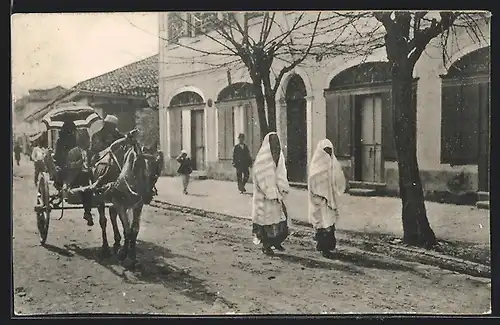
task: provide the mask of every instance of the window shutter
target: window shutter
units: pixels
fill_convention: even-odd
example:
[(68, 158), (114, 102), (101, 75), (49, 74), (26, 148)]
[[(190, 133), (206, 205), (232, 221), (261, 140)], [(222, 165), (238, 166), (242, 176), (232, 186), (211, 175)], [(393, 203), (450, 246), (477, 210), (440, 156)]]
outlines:
[(461, 85), (443, 85), (442, 90), (442, 99), (441, 138), (441, 159), (442, 163), (451, 163), (452, 161), (460, 156), (460, 148), (459, 131), (461, 104), (460, 98), (461, 94)]
[(392, 91), (388, 91), (383, 93), (382, 94), (382, 131), (383, 151), (384, 159), (388, 161), (397, 161), (397, 153), (394, 136), (394, 117), (392, 103)]
[(352, 110), (350, 108), (354, 106), (354, 97), (350, 95), (340, 95), (339, 107), (338, 134), (338, 156), (343, 157), (351, 157), (351, 114)]
[(341, 95), (333, 93), (328, 93), (325, 98), (326, 100), (326, 132), (327, 138), (333, 143), (335, 155), (339, 157), (350, 157), (351, 153), (351, 107), (353, 107), (354, 99), (350, 94), (343, 94)]
[(177, 157), (181, 150), (182, 128), (181, 109), (175, 108), (170, 109), (170, 126), (169, 124), (170, 130), (170, 157)]
[(255, 100), (253, 100), (245, 104), (246, 106), (245, 108), (247, 121), (246, 126), (246, 131), (248, 140), (247, 144), (250, 150), (252, 157), (255, 158), (261, 145), (261, 141), (260, 126), (258, 116), (257, 106)]
[(480, 99), (479, 105), (480, 119), (479, 129), (480, 135), (480, 144), (479, 153), (483, 155), (489, 155), (490, 139), (490, 82), (486, 83), (479, 83)]
[(338, 117), (338, 108), (339, 96), (334, 93), (328, 93), (325, 95), (326, 105), (326, 137), (332, 142), (334, 149), (335, 154), (337, 154), (338, 133), (337, 129)]
[(233, 109), (231, 103), (217, 103), (218, 137), (218, 159), (223, 160), (232, 159), (232, 153), (234, 140), (233, 137), (234, 132), (233, 119)]
[(225, 151), (226, 153), (225, 138), (225, 109), (223, 104), (217, 104), (217, 112), (218, 134), (218, 156), (219, 160), (224, 159)]
[(479, 84), (464, 84), (462, 87), (462, 95), (463, 101), (460, 119), (460, 133), (461, 151), (460, 155), (464, 164), (477, 164), (479, 153), (479, 108), (480, 104), (479, 91)]
[(232, 159), (232, 153), (234, 145), (234, 135), (233, 110), (232, 106), (228, 106), (225, 110), (225, 150), (224, 159)]
[(259, 148), (259, 144), (260, 144), (258, 123), (257, 120), (254, 120), (254, 111), (256, 114), (255, 106), (250, 102), (246, 102), (243, 107), (244, 121), (245, 128), (244, 130), (246, 141), (252, 157), (255, 157), (256, 154), (255, 147), (257, 143), (257, 151)]

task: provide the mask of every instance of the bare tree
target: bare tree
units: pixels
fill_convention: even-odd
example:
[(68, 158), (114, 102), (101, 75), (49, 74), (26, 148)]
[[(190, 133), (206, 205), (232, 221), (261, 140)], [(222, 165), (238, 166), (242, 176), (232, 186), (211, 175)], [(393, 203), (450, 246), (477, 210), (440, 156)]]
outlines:
[[(335, 29), (337, 39), (349, 23), (348, 19), (337, 17), (336, 22), (331, 21), (332, 15), (325, 15), (320, 12), (314, 15), (309, 13), (262, 12), (256, 14), (260, 16), (254, 19), (258, 24), (252, 23), (248, 16), (257, 13), (247, 13), (243, 15), (238, 15), (227, 13), (222, 16), (213, 13), (212, 18), (202, 23), (209, 23), (211, 28), (201, 29), (200, 34), (212, 41), (210, 46), (178, 44), (200, 54), (205, 63), (221, 67), (235, 62), (231, 57), (243, 63), (252, 81), (262, 138), (270, 131), (276, 131), (276, 96), (284, 76), (305, 61), (307, 57), (314, 54), (318, 55), (325, 46), (321, 46), (322, 42), (317, 40), (318, 36), (329, 34), (331, 38)], [(182, 18), (184, 24), (198, 28), (196, 20)], [(223, 58), (220, 62), (208, 63), (208, 56)], [(282, 68), (278, 71), (274, 72), (275, 61), (280, 61)], [(342, 51), (340, 45), (338, 51)]]
[(480, 31), (479, 24), (481, 20), (487, 19), (487, 15), (482, 13), (436, 12), (421, 11), (417, 12), (399, 11), (387, 11), (370, 13), (337, 13), (342, 17), (357, 18), (358, 21), (374, 17), (380, 24), (371, 30), (363, 32), (364, 37), (359, 38), (364, 41), (376, 39), (376, 44), (363, 44), (359, 41), (357, 46), (368, 46), (375, 49), (380, 43), (380, 38), (372, 37), (375, 30), (380, 33), (380, 25), (384, 28), (382, 32), (384, 45), (387, 53), (387, 58), (392, 69), (392, 101), (395, 137), (398, 161), (400, 196), (402, 200), (402, 218), (404, 233), (403, 241), (407, 244), (421, 246), (429, 248), (437, 245), (437, 240), (427, 218), (422, 185), (417, 158), (416, 133), (416, 108), (412, 103), (412, 92), (413, 72), (415, 65), (429, 44), (436, 38), (441, 37), (441, 42), (444, 60), (448, 59), (447, 46), (450, 36), (455, 34), (454, 28), (464, 28), (474, 41), (480, 42), (484, 37)]

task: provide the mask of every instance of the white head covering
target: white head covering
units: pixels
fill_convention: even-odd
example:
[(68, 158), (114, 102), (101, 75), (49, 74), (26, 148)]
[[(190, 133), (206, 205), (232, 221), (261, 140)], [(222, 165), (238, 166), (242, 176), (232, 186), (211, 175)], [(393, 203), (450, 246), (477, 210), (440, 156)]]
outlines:
[(112, 115), (107, 115), (104, 120), (104, 123), (110, 123), (116, 125), (118, 125), (118, 118), (116, 116)]
[[(337, 159), (333, 152), (333, 146), (330, 140), (324, 139), (319, 142), (313, 156), (309, 172), (309, 180), (308, 189), (311, 194), (323, 197), (327, 200), (329, 206), (335, 209), (335, 204), (333, 200), (334, 191), (338, 195), (342, 195), (346, 189), (346, 180), (341, 165)], [(323, 150), (326, 148), (332, 148), (332, 156)]]
[(278, 136), (276, 132), (270, 132), (265, 137), (261, 147), (256, 156), (253, 166), (253, 174), (254, 182), (265, 195), (266, 199), (272, 200), (275, 199), (282, 200), (282, 192), (289, 192), (289, 185), (287, 177), (287, 172), (283, 153), (280, 148), (280, 156), (277, 166), (274, 162), (271, 152), (269, 137), (273, 134)]
[(181, 154), (187, 154), (187, 151), (184, 149), (182, 149), (181, 152)]

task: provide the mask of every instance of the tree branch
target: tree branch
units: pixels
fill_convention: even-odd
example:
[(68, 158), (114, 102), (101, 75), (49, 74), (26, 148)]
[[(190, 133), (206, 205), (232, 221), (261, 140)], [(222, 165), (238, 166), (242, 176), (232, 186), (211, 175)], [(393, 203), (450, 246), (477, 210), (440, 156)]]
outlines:
[(410, 49), (415, 49), (409, 56), (410, 63), (413, 65), (417, 62), (423, 52), (430, 41), (451, 27), (456, 19), (459, 17), (460, 13), (448, 12), (440, 12), (441, 20), (438, 22), (434, 19), (429, 27), (416, 33), (414, 39), (410, 43)]
[(307, 57), (313, 45), (316, 34), (317, 27), (319, 23), (320, 15), (321, 17), (321, 12), (319, 12), (314, 27), (311, 39), (307, 49), (305, 51), (300, 59), (296, 60), (290, 65), (286, 67), (283, 68), (278, 75), (275, 80), (275, 84), (273, 88), (273, 92), (276, 93), (280, 85), (280, 83), (282, 79), (285, 74), (291, 71), (298, 65)]

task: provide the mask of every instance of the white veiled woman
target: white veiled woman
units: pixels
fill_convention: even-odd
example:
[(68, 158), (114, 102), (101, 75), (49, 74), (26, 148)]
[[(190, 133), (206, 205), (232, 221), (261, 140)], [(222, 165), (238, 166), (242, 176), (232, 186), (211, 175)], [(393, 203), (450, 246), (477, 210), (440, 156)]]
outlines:
[(337, 198), (345, 192), (346, 186), (346, 180), (341, 165), (334, 154), (333, 150), (333, 146), (330, 140), (324, 139), (319, 142), (314, 153), (309, 170), (308, 186), (309, 198), (309, 220), (316, 232), (315, 239), (317, 243), (316, 248), (319, 251), (325, 256), (329, 256), (336, 246), (335, 227), (339, 217), (338, 208), (338, 202)]
[(286, 208), (283, 201), (285, 197), (289, 192), (289, 186), (283, 153), (281, 149), (279, 137), (276, 132), (270, 132), (265, 137), (253, 165), (253, 188), (252, 215), (254, 242), (257, 244), (261, 242), (263, 254), (271, 255), (274, 253), (272, 247), (283, 252), (282, 242), (288, 237), (288, 230)]

